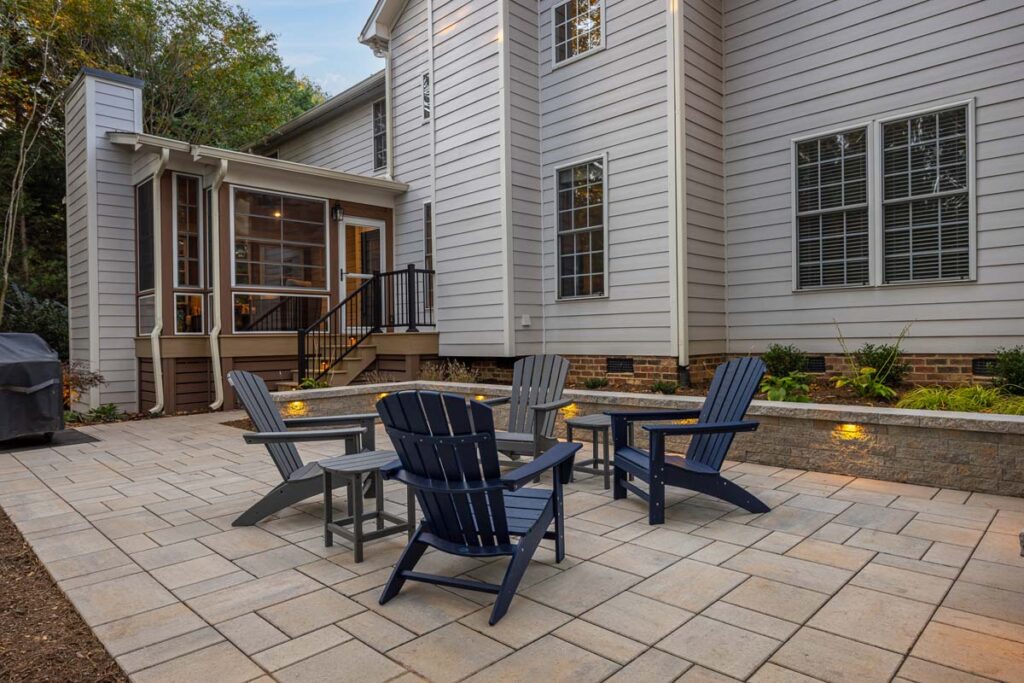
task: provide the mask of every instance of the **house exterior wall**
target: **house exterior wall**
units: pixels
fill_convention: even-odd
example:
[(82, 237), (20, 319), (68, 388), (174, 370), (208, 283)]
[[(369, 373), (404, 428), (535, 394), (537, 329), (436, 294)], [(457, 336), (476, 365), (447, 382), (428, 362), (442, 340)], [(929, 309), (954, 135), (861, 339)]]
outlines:
[(106, 383), (80, 398), (77, 407), (83, 409), (110, 403), (130, 412), (137, 409), (137, 370), (134, 352), (135, 320), (135, 244), (133, 166), (132, 154), (112, 145), (105, 135), (110, 131), (142, 131), (141, 82), (85, 70), (68, 91), (67, 102), (67, 204), (69, 271), (69, 310), (72, 359), (83, 361), (105, 377)]
[[(794, 343), (811, 352), (836, 352), (836, 321), (851, 344), (895, 336), (905, 323), (914, 322), (904, 349), (918, 353), (983, 353), (1024, 340), (1024, 84), (1020, 79), (1024, 52), (1024, 8), (1017, 2), (870, 3), (750, 3), (728, 0), (724, 3), (726, 187), (729, 352), (734, 353), (762, 352), (770, 342)], [(790, 138), (967, 99), (975, 101), (977, 279), (971, 282), (870, 287), (793, 292)]]
[(318, 166), (351, 173), (366, 175), (384, 175), (385, 169), (374, 170), (372, 124), (372, 104), (375, 97), (356, 104), (352, 108), (316, 127), (310, 129), (282, 142), (277, 148), (279, 159)]

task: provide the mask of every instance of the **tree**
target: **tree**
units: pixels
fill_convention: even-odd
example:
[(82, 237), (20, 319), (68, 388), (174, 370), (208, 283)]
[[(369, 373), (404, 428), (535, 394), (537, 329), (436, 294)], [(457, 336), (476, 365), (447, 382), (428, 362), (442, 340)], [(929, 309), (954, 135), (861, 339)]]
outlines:
[(237, 149), (322, 101), (325, 94), (314, 84), (298, 77), (280, 61), (274, 35), (266, 32), (243, 10), (222, 0), (0, 0), (0, 205), (5, 219), (0, 244), (0, 330), (5, 329), (3, 300), (10, 280), (18, 283), (31, 295), (45, 299), (66, 297), (64, 212), (61, 200), (64, 188), (62, 95), (82, 66), (91, 66), (144, 79), (145, 132), (200, 143)]

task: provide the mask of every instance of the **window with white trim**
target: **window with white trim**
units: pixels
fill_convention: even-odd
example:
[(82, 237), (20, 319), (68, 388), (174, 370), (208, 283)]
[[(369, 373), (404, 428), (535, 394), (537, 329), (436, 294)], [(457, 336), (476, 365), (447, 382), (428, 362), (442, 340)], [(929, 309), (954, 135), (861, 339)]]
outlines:
[(205, 294), (175, 293), (175, 333), (180, 335), (195, 334), (202, 334), (205, 328), (203, 323)]
[(970, 278), (970, 196), (968, 180), (969, 109), (965, 104), (955, 107), (882, 123), (883, 282), (887, 283)]
[(429, 120), (431, 116), (432, 108), (432, 97), (430, 77), (429, 73), (424, 73), (421, 78), (422, 100), (422, 117), (424, 121)]
[(797, 285), (799, 289), (834, 286), (865, 285), (869, 283), (869, 223), (867, 157), (867, 127), (861, 127), (796, 142), (795, 158), (797, 178), (796, 187)]
[(604, 159), (598, 158), (556, 170), (556, 213), (558, 292), (559, 298), (572, 298), (602, 296), (606, 293), (606, 255), (605, 176)]
[(558, 64), (601, 47), (603, 38), (603, 0), (570, 0), (554, 7), (553, 14), (553, 34), (554, 62)]
[(181, 174), (174, 174), (174, 241), (176, 269), (175, 274), (175, 286), (185, 288), (197, 288), (202, 286), (202, 269), (203, 265), (202, 248), (204, 241), (202, 235), (202, 224), (200, 206), (200, 177)]
[(374, 102), (372, 106), (372, 126), (373, 148), (373, 166), (374, 170), (380, 170), (386, 167), (387, 163), (387, 137), (385, 100), (381, 99)]
[(233, 188), (234, 247), (232, 256), (234, 265), (234, 284), (238, 286), (283, 288), (326, 289), (326, 267), (327, 259), (326, 236), (326, 201), (247, 189)]
[[(434, 271), (433, 217), (432, 203), (426, 202), (423, 206), (424, 259), (424, 269)], [(425, 305), (428, 310), (433, 308), (434, 304), (433, 300), (434, 296), (432, 284), (433, 280), (429, 279), (430, 284), (425, 293)]]

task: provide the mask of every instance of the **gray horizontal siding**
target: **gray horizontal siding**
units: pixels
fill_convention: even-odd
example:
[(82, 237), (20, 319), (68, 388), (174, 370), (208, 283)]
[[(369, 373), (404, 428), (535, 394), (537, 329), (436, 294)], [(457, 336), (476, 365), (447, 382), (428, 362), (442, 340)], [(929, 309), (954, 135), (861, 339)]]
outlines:
[[(853, 344), (892, 337), (905, 323), (914, 323), (905, 348), (918, 352), (983, 352), (1024, 339), (1024, 248), (1024, 41), (1024, 6), (1009, 0), (874, 3), (864, 0), (838, 5), (804, 1), (777, 3), (725, 3), (726, 172), (728, 229), (729, 351), (757, 351), (774, 341), (797, 343), (811, 352), (837, 349), (835, 319)], [(790, 137), (973, 97), (976, 101), (977, 245), (977, 282), (929, 284), (793, 293), (791, 289)]]
[[(355, 174), (374, 175), (372, 128), (372, 99), (356, 104), (350, 109), (332, 118), (324, 124), (304, 132), (282, 143), (277, 150), (280, 159), (318, 166)], [(381, 174), (383, 170), (375, 173)]]

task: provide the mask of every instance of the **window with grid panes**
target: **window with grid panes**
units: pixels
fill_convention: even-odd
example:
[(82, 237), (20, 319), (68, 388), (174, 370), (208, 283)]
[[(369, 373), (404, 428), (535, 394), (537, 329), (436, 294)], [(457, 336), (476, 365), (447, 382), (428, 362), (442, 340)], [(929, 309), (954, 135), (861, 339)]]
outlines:
[(555, 7), (553, 26), (554, 35), (553, 39), (555, 63), (559, 63), (585, 53), (600, 46), (602, 39), (602, 0), (570, 0)]
[(968, 111), (966, 105), (882, 123), (883, 215), (883, 279), (886, 283), (948, 279), (964, 279), (970, 277), (969, 236), (970, 196), (968, 182)]
[(865, 127), (796, 142), (797, 188), (797, 288), (857, 285), (864, 285), (869, 283), (869, 240), (867, 158), (867, 131)]
[(605, 294), (606, 261), (604, 199), (605, 188), (604, 175), (604, 164), (602, 160), (593, 160), (557, 170), (556, 211), (558, 263), (558, 290), (560, 298), (600, 296)]
[(387, 136), (386, 117), (385, 100), (381, 99), (373, 103), (372, 108), (373, 165), (374, 170), (379, 170), (384, 168), (387, 164)]
[(199, 199), (200, 195), (199, 178), (185, 175), (174, 175), (176, 208), (175, 222), (176, 254), (177, 259), (176, 272), (176, 284), (180, 287), (198, 287), (202, 286), (201, 269), (201, 229)]

